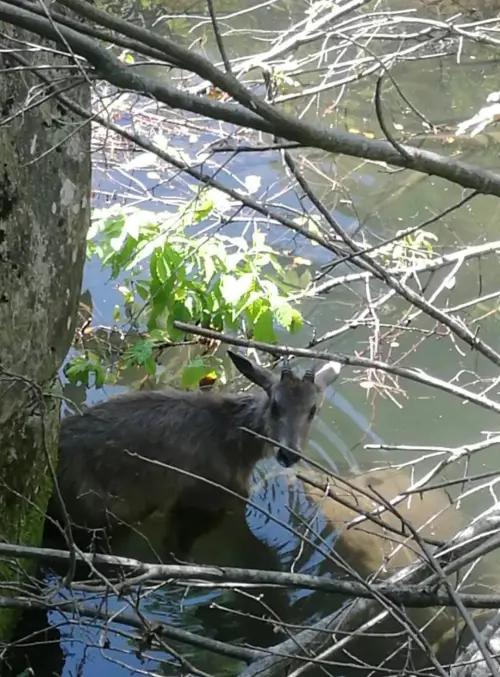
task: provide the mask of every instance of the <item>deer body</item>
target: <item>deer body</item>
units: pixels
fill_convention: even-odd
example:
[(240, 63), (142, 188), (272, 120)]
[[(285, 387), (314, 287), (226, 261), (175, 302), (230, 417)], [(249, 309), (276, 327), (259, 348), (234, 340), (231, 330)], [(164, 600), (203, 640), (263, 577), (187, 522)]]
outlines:
[[(306, 441), (312, 420), (322, 401), (324, 388), (338, 376), (340, 366), (330, 362), (314, 375), (309, 371), (301, 380), (286, 366), (279, 377), (238, 354), (229, 352), (231, 358), (241, 373), (262, 388), (254, 393), (218, 394), (170, 389), (129, 393), (92, 406), (82, 414), (71, 415), (62, 420), (57, 473), (58, 486), (70, 520), (83, 528), (97, 529), (120, 524), (136, 524), (157, 511), (162, 511), (178, 525), (178, 550), (185, 554), (204, 531), (213, 528), (225, 512), (243, 502), (223, 489), (248, 498), (250, 476), (256, 463), (274, 450), (274, 446), (241, 428), (269, 437), (277, 442), (279, 459), (284, 466), (296, 461), (291, 450), (301, 450)], [(64, 516), (56, 491), (49, 505), (49, 515), (61, 522)]]

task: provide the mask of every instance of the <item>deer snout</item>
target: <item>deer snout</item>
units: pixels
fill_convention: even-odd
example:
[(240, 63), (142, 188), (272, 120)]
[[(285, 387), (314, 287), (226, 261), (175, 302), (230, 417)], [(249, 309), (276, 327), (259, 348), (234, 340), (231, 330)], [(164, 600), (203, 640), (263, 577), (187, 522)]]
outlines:
[(288, 468), (296, 464), (300, 459), (300, 455), (293, 452), (289, 449), (280, 447), (278, 450), (276, 458), (279, 463), (286, 468)]

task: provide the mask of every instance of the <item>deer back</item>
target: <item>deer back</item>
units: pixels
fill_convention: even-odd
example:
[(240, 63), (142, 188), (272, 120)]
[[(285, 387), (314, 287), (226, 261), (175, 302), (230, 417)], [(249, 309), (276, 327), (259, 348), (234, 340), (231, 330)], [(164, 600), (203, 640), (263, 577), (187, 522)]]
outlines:
[(68, 416), (62, 421), (59, 447), (58, 482), (69, 513), (75, 521), (96, 528), (116, 520), (131, 523), (139, 521), (158, 509), (168, 510), (182, 492), (199, 483), (199, 492), (193, 492), (201, 502), (213, 500), (213, 488), (192, 476), (198, 475), (224, 486), (243, 491), (253, 466), (262, 454), (265, 446), (261, 440), (247, 435), (240, 430), (239, 422), (250, 426), (252, 417), (260, 417), (261, 399), (247, 395), (224, 396), (166, 389), (162, 391), (142, 391), (112, 398), (89, 408), (85, 413)]

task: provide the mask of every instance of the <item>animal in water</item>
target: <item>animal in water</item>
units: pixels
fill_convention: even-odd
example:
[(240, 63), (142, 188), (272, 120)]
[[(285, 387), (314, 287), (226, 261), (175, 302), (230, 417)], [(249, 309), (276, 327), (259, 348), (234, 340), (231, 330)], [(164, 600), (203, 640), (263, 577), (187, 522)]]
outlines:
[[(169, 541), (177, 557), (186, 557), (199, 537), (216, 527), (227, 512), (243, 504), (234, 494), (248, 499), (251, 472), (259, 460), (274, 453), (281, 464), (288, 467), (296, 463), (307, 440), (311, 424), (323, 401), (325, 388), (339, 376), (341, 365), (336, 362), (327, 362), (318, 371), (309, 370), (301, 377), (295, 374), (287, 361), (279, 375), (238, 353), (228, 350), (229, 356), (239, 372), (260, 388), (252, 392), (220, 393), (181, 390), (171, 387), (156, 391), (137, 391), (114, 397), (90, 407), (80, 414), (70, 415), (62, 419), (56, 475), (59, 491), (54, 491), (49, 504), (48, 516), (64, 524), (63, 502), (71, 523), (84, 530), (104, 529), (122, 524), (135, 525), (157, 512), (164, 513), (169, 523)], [(274, 445), (252, 433), (270, 438)]]

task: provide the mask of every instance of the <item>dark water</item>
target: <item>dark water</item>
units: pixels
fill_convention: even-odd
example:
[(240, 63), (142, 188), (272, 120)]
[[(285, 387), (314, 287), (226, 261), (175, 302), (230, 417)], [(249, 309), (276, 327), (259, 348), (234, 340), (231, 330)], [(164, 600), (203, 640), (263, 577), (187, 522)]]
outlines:
[[(420, 454), (400, 450), (386, 451), (364, 449), (364, 444), (383, 443), (453, 447), (482, 439), (482, 432), (497, 430), (497, 418), (492, 413), (463, 403), (460, 399), (411, 382), (403, 383), (404, 393), (387, 380), (377, 390), (363, 388), (364, 372), (353, 367), (327, 392), (326, 403), (312, 431), (309, 449), (313, 456), (341, 472), (360, 470), (381, 462), (408, 462)], [(2, 674), (19, 675), (29, 666), (38, 677), (79, 675), (85, 677), (143, 674), (179, 675), (174, 658), (177, 651), (208, 675), (235, 675), (243, 663), (171, 641), (164, 647), (145, 647), (139, 653), (136, 631), (123, 625), (98, 623), (92, 618), (76, 621), (55, 611), (27, 614), (18, 632), (18, 650), (2, 666)], [(321, 593), (259, 589), (192, 589), (165, 583), (143, 588), (127, 599), (76, 592), (91, 607), (104, 608), (107, 614), (132, 606), (148, 616), (200, 635), (245, 646), (268, 647), (285, 638), (277, 619), (308, 625), (342, 605), (343, 599)], [(373, 244), (403, 228), (417, 224), (461, 198), (459, 187), (432, 177), (393, 172), (346, 157), (333, 157), (313, 150), (303, 171), (340, 223), (349, 230), (358, 228)], [(315, 550), (300, 551), (298, 539), (265, 512), (289, 524), (287, 485), (283, 478), (271, 477), (278, 467), (271, 460), (253, 473), (256, 487), (247, 515), (248, 527), (229, 520), (195, 548), (195, 561), (246, 567), (325, 573), (324, 558)], [(458, 66), (452, 57), (397, 65), (394, 69), (408, 96), (435, 121), (465, 118), (475, 112), (491, 89), (497, 66), (485, 64), (478, 49), (477, 61)], [(466, 386), (478, 378), (494, 380), (499, 374), (484, 360), (432, 332), (422, 341), (409, 332), (395, 340), (385, 337), (377, 357), (420, 368), (447, 381), (462, 369), (456, 383)], [(172, 198), (185, 194), (186, 186), (167, 169), (123, 164), (107, 167), (104, 156), (97, 156), (94, 178), (96, 207), (118, 200), (133, 200), (156, 212), (172, 210)], [(285, 189), (289, 182), (275, 153), (236, 155), (225, 167), (223, 182), (238, 189), (248, 177), (260, 176), (261, 187), (254, 197), (276, 202), (284, 210), (300, 212), (311, 207), (299, 192)], [(497, 202), (481, 196), (431, 229), (440, 238), (435, 246), (444, 253), (456, 240), (474, 245), (497, 238)], [(311, 338), (311, 325), (319, 336), (343, 326), (368, 296), (363, 282), (346, 288), (341, 286), (319, 299), (303, 301), (302, 310), (310, 326), (288, 342), (304, 347)], [(233, 18), (234, 35), (226, 37), (235, 54), (244, 55), (250, 51), (251, 29), (265, 24), (267, 32), (285, 28), (291, 16), (303, 12), (301, 3), (292, 3), (285, 9), (278, 5)], [(326, 121), (341, 128), (355, 127), (378, 134), (372, 103), (373, 81), (363, 81), (349, 89), (344, 109), (331, 113)], [(456, 286), (445, 298), (450, 307), (498, 289), (497, 257), (467, 263)], [(95, 259), (85, 269), (83, 292), (92, 299), (94, 323), (112, 325), (112, 307), (122, 299)], [(161, 524), (153, 522), (144, 527), (146, 535), (126, 538), (117, 547), (120, 554), (153, 562), (162, 558)], [(302, 242), (281, 228), (270, 227), (271, 240), (286, 250), (311, 258), (314, 272), (331, 259), (328, 252)], [(369, 356), (371, 329), (357, 325), (322, 346), (326, 349)], [(498, 316), (487, 306), (472, 310), (466, 319), (480, 322), (482, 338), (496, 346), (499, 342)], [(89, 392), (68, 383), (65, 395), (79, 404), (109, 397), (130, 387), (126, 374), (120, 386)], [(494, 168), (498, 159), (494, 148), (463, 144), (462, 158)], [(499, 469), (497, 455), (489, 450), (473, 458), (468, 473)], [(194, 5), (169, 26), (183, 38), (203, 8)], [(472, 516), (492, 504), (491, 492), (484, 491), (467, 498), (467, 509)], [(399, 317), (402, 305), (392, 298), (380, 312), (382, 321), (389, 324)], [(217, 135), (208, 127), (198, 132), (190, 148), (202, 149)], [(417, 134), (420, 129), (411, 115), (401, 113), (394, 98), (389, 100), (400, 119)], [(228, 234), (240, 233), (252, 217), (246, 214), (226, 228)], [(207, 36), (206, 50), (215, 50), (209, 29), (206, 24), (196, 33)], [(440, 152), (450, 151), (438, 137), (425, 146)], [(44, 570), (45, 582), (56, 590), (58, 578)], [(386, 640), (378, 638), (370, 647), (371, 660)], [(417, 465), (420, 473), (434, 465), (434, 456)], [(333, 675), (348, 674), (343, 668), (331, 667)], [(144, 13), (147, 22), (156, 11), (154, 6)], [(451, 475), (463, 472), (463, 467), (451, 470)], [(172, 145), (179, 144), (180, 137), (172, 137)], [(433, 328), (426, 319), (421, 326)]]

